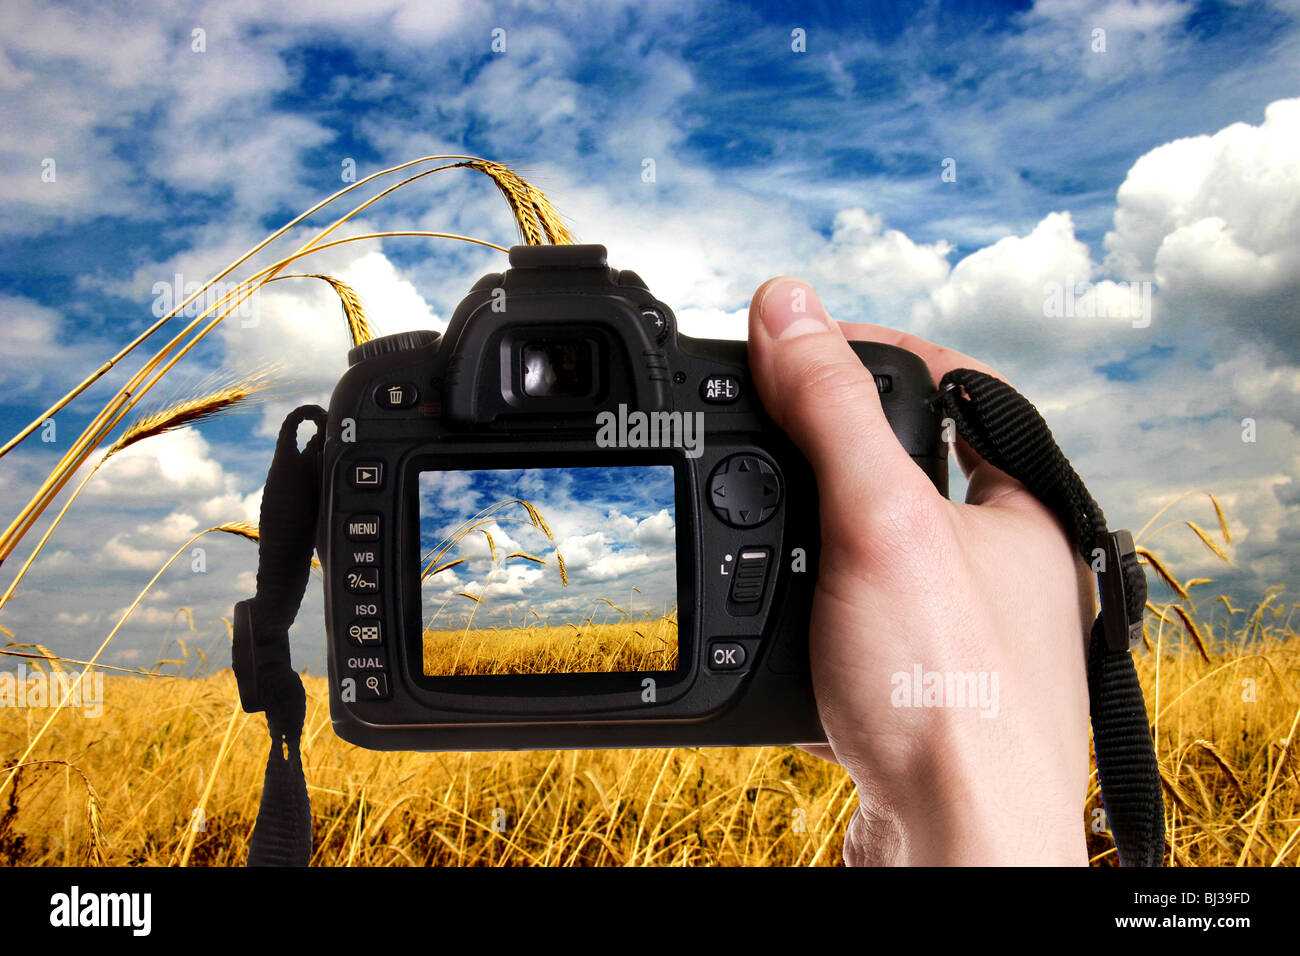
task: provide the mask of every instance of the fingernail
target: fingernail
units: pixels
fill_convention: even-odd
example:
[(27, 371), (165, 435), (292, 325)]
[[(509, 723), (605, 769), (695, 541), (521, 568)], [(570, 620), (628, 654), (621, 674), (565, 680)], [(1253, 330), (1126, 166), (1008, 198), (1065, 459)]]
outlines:
[(767, 287), (759, 303), (759, 317), (772, 339), (789, 339), (812, 333), (829, 331), (829, 317), (812, 287), (801, 280), (790, 278), (776, 281)]

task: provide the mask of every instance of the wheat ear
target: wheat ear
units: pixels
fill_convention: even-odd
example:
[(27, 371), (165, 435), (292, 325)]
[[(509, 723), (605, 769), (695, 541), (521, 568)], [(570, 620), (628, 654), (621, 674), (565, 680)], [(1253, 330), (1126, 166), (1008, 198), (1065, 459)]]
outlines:
[(245, 376), (210, 392), (181, 400), (143, 415), (130, 425), (91, 468), (57, 514), (0, 599), (0, 609), (5, 605), (74, 502), (99, 468), (115, 454), (144, 440), (218, 417), (247, 404), (272, 384), (271, 369), (264, 369)]

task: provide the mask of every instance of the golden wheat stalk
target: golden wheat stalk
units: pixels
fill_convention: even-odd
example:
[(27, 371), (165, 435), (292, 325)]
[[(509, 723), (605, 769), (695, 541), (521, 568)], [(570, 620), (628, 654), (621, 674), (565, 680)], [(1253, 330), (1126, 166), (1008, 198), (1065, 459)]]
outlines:
[[(1232, 563), (1229, 557), (1218, 544), (1211, 539), (1204, 529), (1192, 521), (1185, 521), (1184, 524), (1193, 531), (1203, 544), (1224, 562), (1230, 564)], [(1227, 540), (1226, 525), (1224, 525), (1225, 540)]]
[(1240, 796), (1244, 799), (1247, 795), (1246, 789), (1238, 773), (1220, 752), (1211, 741), (1202, 738), (1195, 740), (1190, 749), (1197, 748), (1203, 749), (1229, 778)]
[[(88, 662), (81, 660), (54, 655), (43, 649), (44, 653), (30, 653), (14, 650), (10, 648), (26, 646), (39, 647), (39, 645), (20, 645), (10, 644), (0, 649), (0, 655), (30, 660), (37, 662), (45, 661), (52, 665), (69, 664), (86, 666)], [(128, 668), (102, 664), (93, 665), (97, 670), (114, 671), (142, 677), (154, 677), (158, 676), (138, 667), (134, 668)]]
[(316, 273), (278, 275), (267, 282), (301, 278), (312, 278), (319, 279), (329, 284), (337, 294), (347, 321), (353, 347), (373, 339), (374, 334), (359, 296), (351, 286), (329, 275)]
[(242, 530), (234, 530), (228, 525), (218, 525), (198, 532), (176, 550), (138, 594), (135, 599), (124, 611), (113, 628), (101, 643), (84, 667), (66, 689), (64, 694), (14, 765), (9, 768), (9, 773), (0, 784), (1, 794), (13, 780), (15, 774), (25, 763), (68, 702), (78, 691), (85, 677), (94, 666), (117, 634), (151, 589), (176, 560), (186, 553), (193, 544), (209, 533), (224, 532), (248, 537), (244, 530), (245, 522), (231, 523)]
[(1153, 553), (1144, 548), (1139, 547), (1134, 550), (1142, 558), (1155, 570), (1158, 576), (1183, 600), (1189, 600), (1189, 596), (1185, 588), (1161, 562)]
[(596, 598), (596, 602), (603, 602), (616, 611), (628, 617), (628, 612), (614, 604), (614, 603), (607, 598), (603, 597)]
[(1187, 632), (1192, 638), (1201, 656), (1207, 664), (1211, 662), (1206, 646), (1205, 640), (1196, 624), (1184, 608), (1178, 605), (1172, 605), (1172, 609), (1179, 619)]
[[(0, 538), (0, 561), (4, 560), (57, 493), (129, 409), (182, 358), (237, 307), (263, 285), (272, 280), (295, 259), (341, 243), (385, 236), (382, 232), (321, 243), (324, 238), (373, 203), (423, 176), (462, 165), (453, 163), (416, 174), (384, 190), (334, 222), (290, 256), (266, 268), (221, 297), (161, 349), (113, 397), (89, 425)], [(93, 383), (148, 337), (234, 269), (313, 212), (362, 184), (358, 183), (339, 192), (282, 228), (216, 275), (65, 396), (0, 449), (0, 457)], [(206, 317), (230, 300), (224, 311), (196, 334), (144, 385), (145, 379)], [(399, 232), (390, 235), (426, 235), (460, 239), (506, 251), (503, 247), (468, 237), (442, 233)], [(474, 160), (475, 156), (426, 157), (365, 178), (362, 182), (436, 158)]]
[(505, 165), (482, 159), (474, 159), (457, 165), (477, 170), (490, 177), (497, 186), (514, 214), (520, 233), (526, 244), (541, 245), (547, 242), (554, 244), (571, 244), (574, 240), (546, 196)]
[[(301, 255), (325, 247), (319, 245), (323, 238), (372, 204), (404, 186), (433, 173), (465, 166), (468, 162), (485, 164), (489, 162), (478, 157), (452, 154), (425, 156), (381, 170), (343, 188), (308, 209), (246, 251), (143, 331), (90, 375), (42, 413), (0, 448), (2, 457), (114, 367), (145, 341), (183, 311), (212, 287), (271, 244), (316, 213), (350, 193), (384, 177), (427, 163), (442, 160), (455, 161), (415, 174), (384, 190), (336, 221), (277, 265), (280, 269)], [(491, 246), (505, 253), (506, 248), (467, 237), (438, 233), (394, 233), (394, 235), (431, 235), (460, 239)]]
[[(516, 498), (503, 499), (484, 509), (463, 522), (435, 547), (422, 556), (421, 563), (426, 568), (434, 566), (465, 538), (475, 531), (480, 531), (488, 540), (494, 563), (496, 559), (496, 549), (494, 539), (484, 526), (496, 523), (515, 522), (527, 524), (543, 532), (552, 545), (556, 544), (554, 536), (541, 513), (531, 502)], [(522, 506), (528, 516), (528, 520), (500, 515), (503, 510), (514, 505)], [(563, 586), (568, 586), (567, 570), (562, 556), (556, 546), (556, 558)]]
[[(214, 532), (229, 533), (260, 544), (260, 530), (258, 525), (243, 521), (227, 522), (209, 529)], [(311, 559), (311, 567), (318, 570), (322, 567), (317, 557), (313, 555)], [(191, 618), (191, 630), (193, 630), (193, 623)]]
[(464, 563), (466, 559), (459, 558), (433, 568), (431, 564), (421, 573), (421, 581), (441, 572)]
[(88, 830), (88, 838), (86, 850), (86, 861), (87, 865), (102, 866), (107, 865), (107, 855), (105, 851), (110, 845), (105, 835), (103, 808), (101, 799), (86, 773), (78, 766), (70, 761), (58, 759), (43, 759), (14, 765), (0, 770), (9, 770), (11, 775), (24, 768), (55, 765), (65, 767), (78, 775), (86, 788), (86, 815)]
[(99, 464), (126, 448), (145, 440), (227, 414), (246, 405), (256, 395), (272, 385), (271, 369), (255, 372), (209, 392), (194, 395), (157, 408), (138, 417), (107, 450)]
[(84, 488), (103, 465), (116, 454), (145, 440), (224, 415), (244, 406), (272, 385), (274, 368), (266, 368), (243, 376), (212, 391), (182, 399), (143, 415), (125, 429), (122, 434), (90, 469), (57, 514), (0, 599), (0, 609), (6, 604), (29, 569)]

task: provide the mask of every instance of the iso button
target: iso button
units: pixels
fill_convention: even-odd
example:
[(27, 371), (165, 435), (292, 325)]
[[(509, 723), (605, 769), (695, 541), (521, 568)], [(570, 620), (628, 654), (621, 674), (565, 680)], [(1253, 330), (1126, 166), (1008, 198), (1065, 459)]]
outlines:
[(381, 621), (374, 619), (358, 619), (349, 626), (346, 633), (350, 641), (355, 645), (361, 647), (377, 645), (382, 643)]

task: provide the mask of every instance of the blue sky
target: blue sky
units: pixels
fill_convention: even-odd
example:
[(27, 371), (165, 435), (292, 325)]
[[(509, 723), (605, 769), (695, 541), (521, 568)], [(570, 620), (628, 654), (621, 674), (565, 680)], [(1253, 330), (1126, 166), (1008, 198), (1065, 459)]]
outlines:
[[(421, 551), (428, 556), (476, 514), (508, 499), (523, 499), (537, 508), (554, 538), (533, 527), (522, 505), (503, 507), (443, 555), (439, 565), (461, 559), (465, 562), (424, 579), (425, 627), (455, 629), (472, 609), (475, 626), (507, 626), (524, 621), (557, 627), (594, 617), (597, 622), (622, 619), (601, 597), (636, 618), (661, 616), (677, 604), (674, 478), (670, 465), (552, 469), (509, 469), (421, 473), (420, 482)], [(566, 560), (567, 586), (560, 579), (555, 551)], [(519, 551), (543, 559), (546, 565), (508, 556)], [(482, 599), (476, 610), (463, 591)]]
[[(455, 3), (370, 2), (102, 4), (8, 1), (0, 12), (0, 162), (0, 316), (7, 346), (0, 358), (0, 428), (13, 432), (149, 323), (156, 282), (202, 281), (299, 211), (338, 189), (347, 160), (363, 175), (424, 154), (469, 152), (512, 163), (546, 191), (581, 240), (607, 243), (613, 262), (640, 273), (693, 335), (742, 336), (749, 294), (768, 276), (795, 272), (814, 282), (835, 317), (901, 327), (990, 361), (1037, 402), (1113, 523), (1136, 529), (1184, 492), (1215, 491), (1234, 525), (1231, 568), (1208, 556), (1180, 521), (1214, 524), (1204, 498), (1178, 503), (1145, 539), (1186, 576), (1206, 575), (1247, 601), (1275, 582), (1298, 588), (1300, 348), (1300, 4), (1101, 0), (1020, 4)], [(255, 329), (228, 323), (176, 373), (182, 385), (210, 373), (281, 361), (285, 381), (266, 408), (138, 445), (98, 473), (0, 619), (21, 640), (38, 640), (72, 656), (91, 650), (168, 555), (196, 530), (224, 521), (255, 518), (275, 422), (298, 401), (324, 401), (344, 366), (347, 341), (332, 292), (301, 280), (261, 293)], [(416, 239), (352, 244), (316, 257), (311, 266), (354, 285), (381, 332), (438, 327), (477, 276), (504, 265), (500, 254), (447, 241)], [(117, 660), (149, 661), (183, 606), (215, 640), (232, 603), (251, 592), (255, 550), (244, 541), (207, 538), (204, 574), (182, 562), (154, 588), (113, 646)], [(515, 235), (507, 209), (484, 178), (460, 171), (433, 175), (370, 210), (352, 233), (408, 228), (460, 232), (508, 245)], [(11, 515), (126, 372), (117, 369), (58, 418), (60, 442), (29, 441), (0, 462), (0, 509)], [(1154, 288), (1151, 321), (1045, 315), (1044, 289), (1088, 282), (1102, 300), (1146, 281)], [(319, 662), (319, 595), (314, 584), (295, 633), (301, 664)]]

